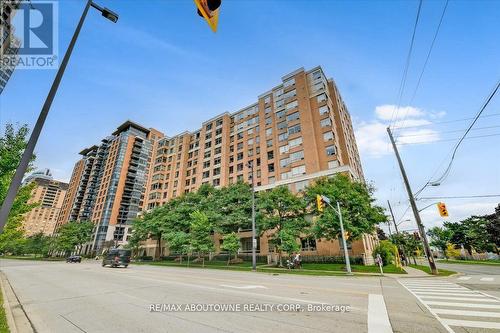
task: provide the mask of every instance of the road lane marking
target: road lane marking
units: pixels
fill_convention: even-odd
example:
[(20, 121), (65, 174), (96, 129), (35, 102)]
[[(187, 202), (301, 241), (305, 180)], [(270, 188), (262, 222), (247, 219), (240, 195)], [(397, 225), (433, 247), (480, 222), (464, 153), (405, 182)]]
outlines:
[(456, 307), (475, 308), (496, 309), (500, 309), (500, 305), (492, 304), (472, 304), (468, 303), (448, 302), (430, 301), (426, 301), (427, 304), (431, 305), (450, 306)]
[(443, 320), (447, 325), (452, 326), (468, 327), (479, 328), (496, 329), (500, 329), (500, 323), (490, 322), (477, 321), (473, 321), (454, 319), (443, 319)]
[(455, 315), (464, 316), (483, 317), (500, 318), (500, 312), (496, 312), (474, 311), (469, 311), (450, 309), (439, 309), (434, 308), (433, 311), (436, 313), (440, 314)]
[(481, 280), (479, 281), (492, 281), (495, 279), (493, 278), (488, 277), (484, 277), (479, 279)]
[(250, 285), (240, 286), (228, 285), (222, 284), (219, 286), (228, 288), (243, 289), (268, 289), (267, 287), (259, 285)]
[(389, 319), (383, 295), (377, 294), (369, 294), (368, 305), (368, 333), (393, 333), (393, 331)]
[(474, 301), (492, 303), (500, 303), (500, 302), (494, 299), (489, 299), (485, 297), (479, 298), (461, 297), (457, 297), (437, 296), (430, 296), (422, 295), (420, 296), (421, 298), (432, 299), (452, 300), (465, 301)]
[(458, 280), (469, 280), (472, 278), (470, 277), (466, 276), (468, 277), (459, 277)]

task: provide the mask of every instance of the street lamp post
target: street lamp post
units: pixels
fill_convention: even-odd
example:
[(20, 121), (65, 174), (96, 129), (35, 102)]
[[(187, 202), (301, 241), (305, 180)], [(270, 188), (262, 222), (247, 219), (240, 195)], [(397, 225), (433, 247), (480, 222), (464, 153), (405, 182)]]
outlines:
[(118, 15), (112, 11), (94, 4), (92, 0), (88, 0), (70, 43), (56, 75), (50, 90), (32, 132), (27, 145), (24, 151), (19, 165), (10, 184), (7, 194), (0, 210), (0, 233), (6, 223), (9, 214), (25, 173), (32, 158), (34, 150), (44, 124), (61, 81), (68, 63), (77, 40), (86, 17), (90, 7), (94, 8), (101, 12), (104, 17), (115, 23), (118, 21)]
[(346, 265), (347, 272), (350, 276), (352, 273), (349, 256), (348, 252), (346, 239), (343, 223), (342, 213), (340, 207), (340, 203), (337, 201), (336, 205), (338, 209), (336, 209), (331, 205), (330, 200), (328, 197), (321, 195), (321, 197), (322, 201), (326, 203), (331, 207), (334, 212), (336, 212), (339, 218), (341, 233), (342, 242), (344, 250), (344, 254)]
[(252, 271), (256, 271), (256, 250), (257, 246), (256, 235), (255, 212), (255, 192), (254, 171), (253, 162), (248, 162), (248, 167), (250, 168), (251, 176), (252, 198)]

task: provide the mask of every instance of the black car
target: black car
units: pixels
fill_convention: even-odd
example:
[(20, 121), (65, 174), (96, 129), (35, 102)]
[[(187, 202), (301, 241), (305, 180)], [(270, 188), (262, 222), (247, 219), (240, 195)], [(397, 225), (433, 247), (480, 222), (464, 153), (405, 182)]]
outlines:
[(81, 257), (77, 255), (72, 255), (68, 257), (67, 256), (66, 261), (68, 263), (81, 263)]
[(117, 267), (122, 266), (126, 268), (129, 264), (130, 262), (131, 252), (130, 250), (122, 249), (111, 249), (104, 257), (102, 262), (102, 266), (110, 265), (112, 267)]

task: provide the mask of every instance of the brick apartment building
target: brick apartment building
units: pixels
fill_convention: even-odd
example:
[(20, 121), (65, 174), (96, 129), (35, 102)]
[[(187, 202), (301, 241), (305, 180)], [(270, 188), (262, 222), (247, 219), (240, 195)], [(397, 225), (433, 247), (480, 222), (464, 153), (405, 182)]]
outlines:
[[(125, 234), (125, 242), (129, 223), (139, 209), (149, 210), (185, 193), (196, 190), (203, 184), (210, 184), (216, 187), (225, 186), (236, 182), (249, 180), (250, 170), (247, 166), (250, 161), (254, 163), (257, 191), (264, 190), (281, 185), (286, 185), (296, 192), (301, 191), (316, 178), (341, 173), (349, 174), (353, 179), (364, 180), (362, 169), (349, 113), (333, 80), (326, 77), (320, 66), (308, 71), (301, 68), (283, 77), (281, 84), (260, 95), (257, 102), (234, 113), (223, 113), (204, 122), (198, 131), (184, 132), (171, 137), (163, 136), (160, 132), (128, 122), (119, 128), (133, 128), (142, 133), (141, 140), (148, 143), (141, 169), (145, 175), (136, 186), (138, 193), (140, 186), (144, 188), (142, 200), (130, 211), (120, 209), (117, 201), (105, 203), (98, 200), (92, 201), (92, 220), (97, 223), (107, 216), (106, 221), (102, 221), (99, 228), (110, 225), (121, 225), (120, 238)], [(68, 193), (68, 201), (77, 210), (76, 190), (89, 180), (81, 175), (92, 166), (85, 166), (96, 161), (97, 148), (93, 147), (92, 153), (86, 150), (82, 152), (83, 158), (75, 167)], [(340, 254), (339, 242), (304, 239), (302, 243), (304, 254), (333, 255)], [(364, 254), (371, 259), (371, 251), (376, 241), (370, 234), (351, 244), (353, 254)], [(241, 231), (242, 251), (249, 251), (251, 247), (250, 231)], [(264, 235), (258, 242), (259, 253), (263, 255), (268, 253), (268, 238)], [(108, 191), (110, 184), (97, 180), (96, 191)], [(70, 217), (62, 215), (60, 223), (83, 218), (75, 214)], [(153, 254), (155, 245), (148, 242), (145, 247), (145, 254)], [(115, 183), (126, 180), (126, 173), (116, 174)], [(124, 212), (128, 217), (120, 224), (118, 211)], [(113, 239), (108, 229), (106, 240)], [(216, 234), (216, 248), (220, 244)]]
[(15, 68), (10, 62), (4, 62), (3, 60), (4, 56), (9, 58), (17, 55), (20, 45), (19, 39), (14, 36), (14, 29), (11, 23), (12, 19), (20, 5), (23, 0), (7, 0), (9, 1), (2, 0), (0, 3), (0, 94), (2, 93)]
[(105, 241), (116, 241), (119, 246), (126, 240), (128, 227), (137, 216), (143, 205), (143, 196), (148, 178), (149, 162), (152, 158), (155, 141), (164, 134), (152, 129), (148, 129), (127, 120), (112, 135), (103, 139), (100, 144), (85, 149), (80, 152), (81, 158), (75, 165), (71, 178), (68, 190), (58, 221), (58, 226), (71, 221), (92, 221), (95, 226), (91, 243), (84, 248), (85, 253), (101, 249)]
[(38, 206), (34, 208), (24, 216), (23, 225), (26, 236), (30, 236), (38, 233), (42, 233), (47, 236), (53, 235), (66, 192), (68, 187), (68, 183), (53, 180), (50, 170), (47, 169), (35, 172), (26, 178), (24, 184), (34, 183), (35, 185), (28, 203), (38, 203)]

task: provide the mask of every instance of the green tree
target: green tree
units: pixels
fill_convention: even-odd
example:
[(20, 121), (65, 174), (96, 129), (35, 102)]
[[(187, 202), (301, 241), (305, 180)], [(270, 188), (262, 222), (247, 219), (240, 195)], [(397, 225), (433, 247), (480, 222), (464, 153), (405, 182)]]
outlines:
[(229, 265), (231, 258), (232, 254), (234, 254), (236, 259), (237, 253), (238, 249), (239, 251), (240, 245), (240, 240), (238, 236), (235, 232), (231, 232), (233, 233), (226, 234), (223, 238), (222, 249), (228, 251), (228, 260), (227, 264)]
[(488, 222), (486, 229), (488, 233), (489, 237), (489, 241), (493, 247), (493, 251), (500, 255), (500, 204), (495, 208), (495, 212), (492, 214), (483, 216)]
[(265, 232), (269, 233), (269, 238), (274, 246), (278, 255), (279, 266), (283, 267), (282, 259), (283, 251), (297, 250), (298, 245), (297, 240), (301, 234), (308, 235), (309, 233), (310, 222), (305, 219), (306, 205), (304, 200), (291, 192), (287, 186), (278, 186), (269, 191), (259, 193), (258, 201), (258, 209), (260, 213), (258, 220), (258, 227), (261, 233)]
[(343, 174), (339, 174), (332, 177), (319, 179), (311, 186), (306, 189), (306, 198), (319, 216), (314, 225), (313, 230), (317, 238), (336, 239), (340, 236), (340, 227), (339, 218), (337, 212), (329, 207), (325, 208), (322, 214), (316, 211), (316, 195), (323, 195), (329, 198), (334, 206), (339, 201), (343, 218), (344, 230), (349, 233), (351, 239), (357, 239), (365, 233), (373, 233), (378, 223), (387, 223), (387, 218), (382, 207), (375, 205), (373, 196), (374, 188), (364, 183), (351, 180), (351, 178)]
[[(24, 150), (27, 144), (27, 138), (29, 131), (26, 125), (22, 126), (17, 129), (11, 124), (7, 124), (3, 135), (0, 139), (0, 206), (4, 202), (10, 183), (19, 164)], [(34, 185), (32, 184), (20, 188), (15, 199), (2, 234), (0, 234), (0, 252), (6, 253), (21, 254), (24, 250), (25, 241), (24, 236), (24, 231), (22, 227), (23, 219), (23, 214), (27, 213), (38, 204), (28, 204)], [(28, 170), (31, 170), (31, 165)], [(32, 162), (35, 157), (33, 156)]]
[(236, 232), (240, 229), (248, 229), (251, 225), (252, 199), (252, 192), (251, 188), (248, 184), (241, 182), (220, 189), (217, 196), (214, 201), (214, 208), (220, 212), (220, 218), (216, 226), (218, 231), (224, 234)]
[(47, 257), (51, 248), (53, 242), (53, 238), (45, 235), (41, 232), (39, 232), (27, 238), (26, 243), (26, 252), (29, 253), (34, 254), (35, 258), (39, 255), (44, 256), (42, 257)]
[[(189, 233), (182, 231), (173, 231), (168, 233), (164, 234), (164, 238), (167, 242), (171, 252), (176, 252), (180, 254), (180, 263), (182, 264), (183, 254), (190, 256), (192, 251), (191, 246), (191, 236)], [(188, 263), (189, 265), (189, 260)]]
[(383, 267), (394, 262), (394, 260), (397, 255), (397, 247), (391, 242), (387, 240), (382, 240), (384, 241), (380, 241), (379, 245), (375, 247), (372, 254), (375, 259), (379, 254), (382, 259), (383, 263)]
[(391, 235), (390, 241), (397, 246), (400, 251), (403, 250), (408, 260), (412, 257), (414, 262), (416, 265), (416, 257), (423, 248), (420, 240), (413, 235), (406, 232), (399, 232), (401, 233)]
[(441, 250), (444, 255), (446, 259), (448, 259), (447, 252), (448, 245), (450, 242), (453, 235), (452, 231), (450, 230), (451, 229), (438, 227), (437, 226), (428, 230), (427, 233), (431, 239), (430, 243), (429, 244)]
[(198, 253), (198, 256), (202, 258), (202, 265), (204, 268), (204, 256), (208, 254), (214, 250), (214, 246), (212, 237), (213, 231), (213, 227), (205, 213), (199, 211), (195, 211), (190, 215), (191, 219), (190, 235), (191, 241), (191, 247), (193, 251)]
[(69, 222), (61, 226), (59, 230), (58, 234), (56, 238), (56, 246), (57, 250), (61, 251), (68, 255), (73, 251), (80, 252), (83, 244), (91, 240), (91, 236), (93, 227), (92, 223), (87, 221), (75, 222)]

